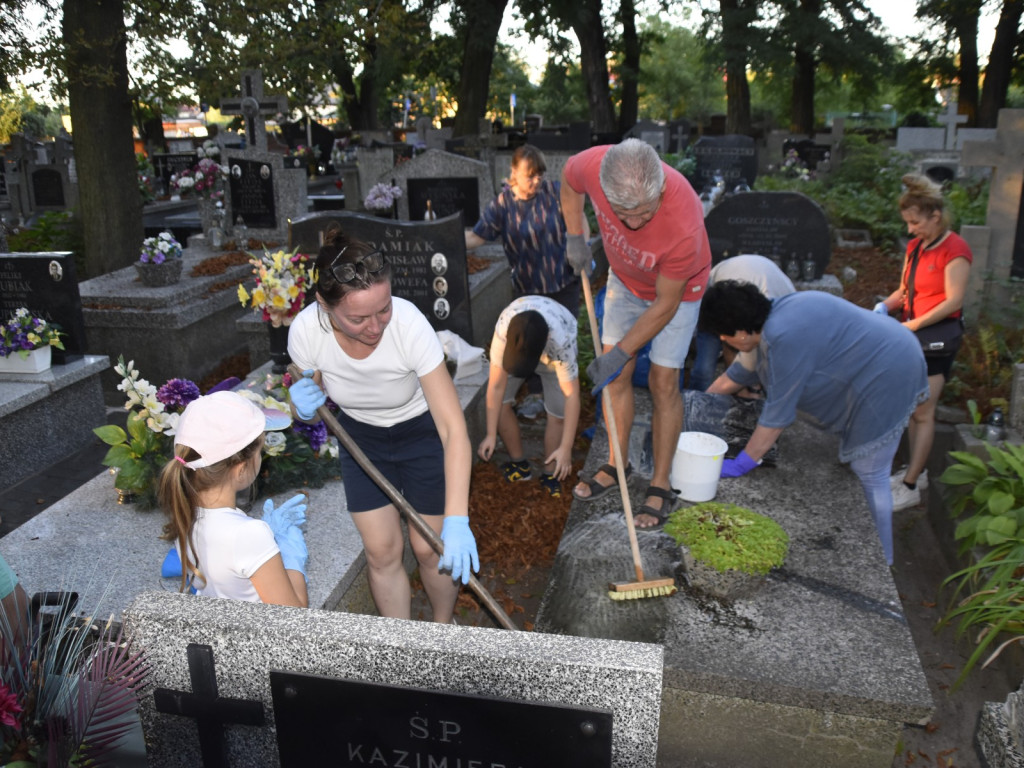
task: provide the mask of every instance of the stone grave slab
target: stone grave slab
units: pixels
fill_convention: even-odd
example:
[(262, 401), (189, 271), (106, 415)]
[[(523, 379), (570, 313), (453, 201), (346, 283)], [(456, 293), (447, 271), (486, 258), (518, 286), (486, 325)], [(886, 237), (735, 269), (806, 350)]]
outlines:
[(716, 175), (721, 175), (725, 180), (727, 189), (732, 189), (741, 179), (745, 179), (748, 185), (753, 186), (758, 171), (757, 149), (753, 138), (741, 135), (726, 135), (722, 136), (704, 136), (695, 143), (693, 149), (696, 160), (695, 178), (699, 189), (706, 185), (712, 185)]
[(554, 126), (544, 127), (536, 131), (527, 131), (527, 142), (535, 146), (542, 151), (562, 151), (574, 154), (592, 146), (592, 136), (590, 122), (579, 121), (560, 126)]
[(26, 307), (32, 313), (60, 326), (64, 335), (61, 339), (65, 350), (53, 349), (51, 355), (55, 365), (81, 358), (87, 347), (83, 311), (73, 254), (69, 252), (35, 252), (31, 253), (0, 253), (0, 321), (4, 322), (20, 307)]
[(307, 215), (291, 223), (289, 241), (291, 248), (299, 247), (303, 252), (315, 253), (319, 251), (323, 233), (331, 222), (339, 224), (345, 232), (358, 239), (371, 243), (385, 253), (392, 266), (392, 289), (394, 294), (412, 301), (428, 319), (436, 330), (450, 330), (467, 340), (473, 338), (464, 232), (460, 215), (455, 214), (432, 221), (417, 221), (403, 222), (372, 216), (339, 211)]
[(650, 120), (641, 120), (625, 133), (624, 138), (637, 138), (650, 145), (661, 155), (669, 151), (670, 137), (669, 129), (664, 124)]
[[(334, 685), (374, 692), (372, 697), (359, 700), (367, 727), (351, 720), (336, 725), (328, 739), (337, 765), (483, 766), (546, 765), (548, 743), (539, 732), (521, 732), (507, 717), (481, 718), (483, 711), (555, 707), (575, 722), (563, 738), (584, 742), (604, 737), (604, 719), (586, 717), (587, 711), (608, 712), (613, 723), (610, 751), (587, 766), (654, 767), (661, 688), (662, 650), (655, 645), (446, 625), (147, 592), (137, 598), (126, 613), (125, 626), (148, 658), (155, 675), (139, 709), (151, 767), (207, 764), (199, 738), (233, 765), (315, 765), (294, 752), (295, 707), (338, 712), (344, 704), (329, 692)], [(467, 709), (454, 703), (463, 697), (475, 697), (478, 704)], [(557, 719), (549, 718), (546, 727), (559, 728)]]
[[(781, 435), (778, 467), (759, 469), (743, 478), (720, 480), (715, 501), (734, 503), (772, 517), (791, 537), (789, 558), (753, 596), (727, 604), (692, 596), (684, 590), (679, 547), (663, 532), (637, 532), (646, 579), (676, 577), (680, 591), (674, 596), (614, 602), (607, 597), (607, 582), (635, 580), (619, 495), (584, 504), (574, 500), (537, 618), (538, 631), (662, 644), (666, 652), (658, 764), (689, 768), (708, 765), (871, 768), (889, 768), (904, 723), (925, 723), (935, 707), (893, 582), (856, 475), (836, 461), (837, 439), (798, 420)], [(651, 417), (648, 396), (639, 399), (630, 452), (634, 466), (641, 466), (642, 437)], [(589, 474), (605, 461), (608, 436), (599, 428), (582, 474)], [(648, 481), (638, 477), (630, 483), (635, 511)]]
[(438, 150), (427, 150), (418, 156), (394, 168), (381, 181), (392, 180), (403, 189), (403, 196), (398, 201), (399, 218), (403, 220), (419, 221), (424, 219), (428, 199), (438, 219), (462, 211), (464, 226), (469, 227), (476, 223), (481, 212), (490, 200), (494, 186), (489, 163)]
[(305, 214), (307, 210), (307, 173), (299, 169), (285, 169), (282, 155), (254, 150), (228, 150), (224, 162), (229, 167), (228, 188), (225, 197), (226, 221), (236, 228), (240, 220), (247, 227), (248, 237), (281, 243), (286, 239), (288, 220)]
[(902, 152), (927, 152), (945, 149), (945, 130), (941, 128), (917, 127), (899, 127), (897, 133), (896, 150)]
[(692, 127), (691, 122), (682, 118), (669, 121), (668, 126), (669, 140), (668, 151), (671, 153), (683, 153), (689, 144)]
[[(801, 272), (793, 282), (817, 280), (823, 275), (831, 257), (831, 238), (827, 216), (818, 204), (802, 194), (793, 192), (749, 192), (726, 197), (706, 215), (705, 224), (712, 250), (713, 263), (720, 261), (726, 251), (730, 254), (749, 253), (779, 258), (785, 270), (791, 260), (797, 260)], [(809, 278), (803, 271), (804, 261), (814, 261), (814, 276)]]

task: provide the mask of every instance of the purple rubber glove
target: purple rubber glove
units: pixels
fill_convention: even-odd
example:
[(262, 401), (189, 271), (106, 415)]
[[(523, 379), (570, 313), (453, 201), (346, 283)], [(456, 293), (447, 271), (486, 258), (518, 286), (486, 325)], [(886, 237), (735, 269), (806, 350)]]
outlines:
[(617, 344), (608, 352), (594, 359), (587, 368), (587, 375), (594, 384), (592, 395), (597, 396), (600, 391), (620, 374), (625, 365), (632, 357)]
[(267, 499), (264, 505), (262, 519), (268, 524), (275, 535), (284, 534), (293, 525), (302, 525), (306, 519), (305, 511), (307, 507), (305, 494), (300, 493), (294, 496), (280, 506), (276, 508), (272, 499)]
[(444, 545), (444, 553), (440, 559), (438, 567), (439, 572), (445, 570), (450, 570), (453, 581), (461, 580), (464, 585), (469, 581), (471, 565), (473, 572), (479, 572), (479, 559), (474, 535), (470, 529), (468, 516), (445, 516), (440, 537)]
[(726, 478), (740, 477), (746, 474), (758, 466), (760, 462), (753, 459), (744, 450), (734, 459), (724, 459), (720, 477)]

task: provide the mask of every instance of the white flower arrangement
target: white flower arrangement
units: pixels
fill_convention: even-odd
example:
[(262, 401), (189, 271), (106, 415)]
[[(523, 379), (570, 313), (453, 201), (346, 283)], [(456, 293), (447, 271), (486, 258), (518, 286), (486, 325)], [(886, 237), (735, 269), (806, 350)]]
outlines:
[(146, 238), (143, 243), (138, 262), (145, 264), (161, 264), (170, 259), (181, 258), (183, 250), (180, 244), (169, 231), (165, 231), (154, 237)]
[(395, 203), (402, 195), (402, 191), (400, 187), (392, 184), (382, 182), (372, 186), (364, 200), (364, 207), (370, 210), (380, 211), (384, 211), (392, 209)]

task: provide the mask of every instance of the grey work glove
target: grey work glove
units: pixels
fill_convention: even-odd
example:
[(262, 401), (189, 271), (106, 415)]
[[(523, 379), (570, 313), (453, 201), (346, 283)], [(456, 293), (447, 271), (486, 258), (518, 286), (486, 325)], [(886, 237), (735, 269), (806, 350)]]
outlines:
[(595, 397), (604, 387), (618, 376), (631, 357), (620, 345), (616, 344), (611, 350), (595, 359), (587, 368), (587, 375), (594, 384), (592, 393)]
[(592, 258), (592, 252), (583, 235), (567, 235), (566, 248), (566, 259), (576, 274), (580, 274), (582, 270), (586, 269), (589, 275)]

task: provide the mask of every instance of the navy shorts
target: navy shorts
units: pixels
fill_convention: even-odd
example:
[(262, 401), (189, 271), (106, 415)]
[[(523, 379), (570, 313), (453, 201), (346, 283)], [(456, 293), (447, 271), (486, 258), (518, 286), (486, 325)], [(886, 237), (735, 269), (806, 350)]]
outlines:
[[(431, 414), (427, 411), (422, 415), (390, 427), (373, 426), (355, 420), (339, 411), (337, 417), (343, 428), (374, 465), (421, 515), (443, 515), (445, 503), (444, 458), (443, 447)], [(354, 513), (381, 508), (393, 502), (362, 469), (343, 445), (339, 453), (348, 510)]]

